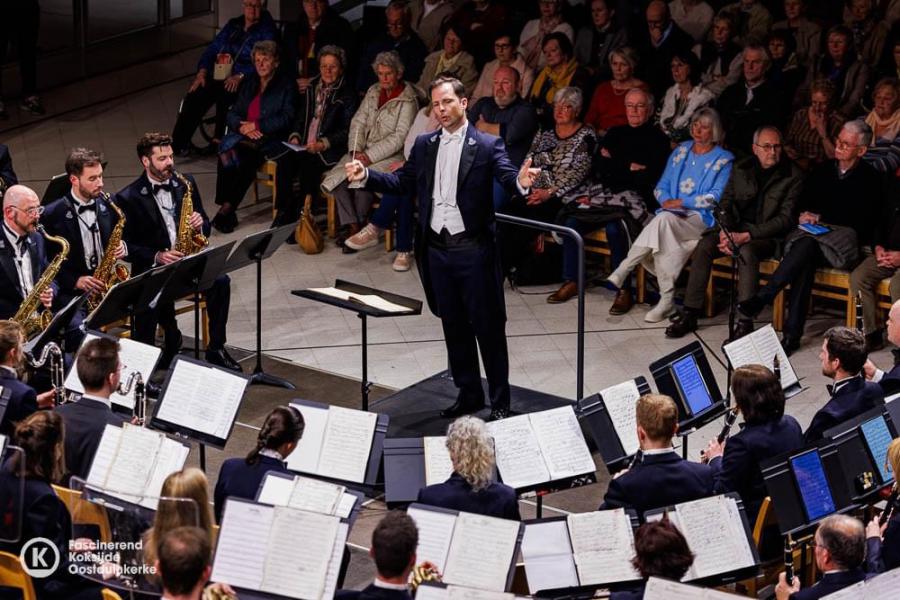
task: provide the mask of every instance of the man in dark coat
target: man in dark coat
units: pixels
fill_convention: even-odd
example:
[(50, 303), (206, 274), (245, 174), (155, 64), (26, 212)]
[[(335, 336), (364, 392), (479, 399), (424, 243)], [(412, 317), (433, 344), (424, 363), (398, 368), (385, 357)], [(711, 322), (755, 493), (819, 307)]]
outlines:
[(410, 574), (416, 565), (416, 550), (419, 538), (416, 524), (412, 517), (401, 511), (394, 510), (385, 515), (378, 524), (372, 534), (372, 543), (369, 553), (376, 566), (376, 574), (374, 582), (361, 591), (341, 590), (334, 597), (338, 600), (412, 600), (407, 585)]
[(646, 26), (638, 29), (635, 41), (641, 60), (638, 71), (640, 78), (651, 86), (651, 92), (658, 98), (662, 98), (667, 90), (674, 82), (671, 73), (671, 60), (678, 51), (690, 51), (694, 44), (693, 38), (681, 29), (673, 21), (667, 4), (661, 0), (654, 0), (648, 4), (645, 12)]
[(426, 57), (428, 53), (424, 43), (411, 28), (411, 15), (409, 7), (404, 0), (391, 0), (386, 9), (386, 32), (381, 34), (366, 45), (358, 68), (356, 90), (362, 96), (377, 79), (372, 65), (379, 52), (395, 51), (400, 57), (404, 67), (403, 72), (404, 80), (412, 82), (418, 81), (424, 67)]

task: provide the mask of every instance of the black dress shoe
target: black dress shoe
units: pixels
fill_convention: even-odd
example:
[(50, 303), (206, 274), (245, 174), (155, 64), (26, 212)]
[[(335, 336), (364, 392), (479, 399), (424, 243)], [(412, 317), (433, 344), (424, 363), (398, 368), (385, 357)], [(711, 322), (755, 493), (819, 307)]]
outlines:
[(237, 372), (242, 372), (242, 366), (228, 354), (227, 350), (223, 346), (223, 348), (213, 350), (211, 349), (206, 351), (205, 360), (211, 364), (218, 366)]
[(666, 337), (673, 338), (680, 338), (692, 332), (696, 331), (698, 324), (697, 318), (693, 311), (685, 310), (681, 312), (679, 319), (675, 320), (666, 328), (665, 333)]
[(237, 216), (233, 211), (227, 214), (218, 213), (214, 218), (211, 224), (217, 230), (224, 234), (232, 233), (238, 224)]
[(492, 409), (488, 418), (487, 421), (495, 421), (499, 420), (504, 419), (510, 416), (509, 408), (499, 407)]
[(441, 411), (439, 415), (443, 418), (456, 418), (468, 414), (476, 413), (484, 407), (484, 401), (474, 401), (458, 398), (456, 402), (450, 407)]
[(754, 318), (760, 314), (765, 306), (765, 302), (758, 296), (754, 295), (746, 300), (738, 303), (738, 310), (747, 317)]
[(800, 348), (800, 337), (795, 337), (788, 334), (784, 334), (781, 341), (782, 348), (787, 356), (791, 356), (793, 352)]
[(746, 319), (740, 319), (735, 323), (733, 337), (728, 341), (733, 341), (752, 333), (754, 329), (753, 321)]

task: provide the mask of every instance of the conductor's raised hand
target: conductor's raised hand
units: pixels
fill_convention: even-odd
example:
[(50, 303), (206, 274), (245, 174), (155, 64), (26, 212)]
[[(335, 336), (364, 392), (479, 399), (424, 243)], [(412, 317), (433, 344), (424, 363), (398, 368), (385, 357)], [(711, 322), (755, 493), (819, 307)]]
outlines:
[(541, 172), (541, 168), (531, 168), (532, 160), (533, 159), (529, 158), (524, 161), (518, 175), (518, 184), (524, 189), (528, 190), (534, 185)]
[(364, 180), (366, 173), (366, 169), (362, 162), (358, 160), (353, 160), (345, 164), (345, 169), (348, 182), (354, 182)]

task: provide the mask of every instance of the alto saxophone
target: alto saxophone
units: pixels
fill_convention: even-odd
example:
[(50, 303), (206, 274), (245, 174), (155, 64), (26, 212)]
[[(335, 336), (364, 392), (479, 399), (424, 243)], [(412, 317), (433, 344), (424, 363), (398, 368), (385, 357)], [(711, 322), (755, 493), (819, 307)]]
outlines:
[(175, 176), (182, 182), (186, 189), (182, 201), (178, 224), (177, 239), (173, 249), (180, 252), (186, 256), (194, 254), (205, 248), (209, 245), (209, 240), (200, 232), (195, 232), (190, 224), (190, 218), (194, 211), (192, 197), (192, 187), (188, 179), (180, 173), (174, 172)]
[(67, 256), (69, 252), (70, 245), (65, 238), (48, 234), (42, 225), (37, 225), (36, 229), (48, 240), (55, 242), (61, 246), (61, 250), (41, 275), (40, 279), (35, 283), (32, 289), (26, 296), (12, 319), (21, 325), (27, 339), (49, 326), (53, 315), (49, 309), (45, 309), (40, 312), (41, 302), (40, 297), (45, 290), (49, 289)]
[[(130, 277), (130, 272), (126, 266), (118, 262), (115, 256), (116, 251), (121, 242), (126, 219), (123, 212), (111, 199), (110, 194), (103, 192), (103, 197), (112, 209), (118, 216), (118, 220), (112, 231), (101, 260), (92, 276), (105, 284), (107, 291), (114, 285), (120, 282), (125, 281)], [(89, 311), (95, 310), (104, 297), (106, 293), (95, 293), (88, 296), (87, 303)]]

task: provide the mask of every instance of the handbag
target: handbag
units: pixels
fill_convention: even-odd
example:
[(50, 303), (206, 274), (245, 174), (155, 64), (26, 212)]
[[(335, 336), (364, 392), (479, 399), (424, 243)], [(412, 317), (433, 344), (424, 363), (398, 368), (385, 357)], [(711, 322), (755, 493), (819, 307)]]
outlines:
[(324, 248), (324, 239), (319, 229), (312, 216), (312, 196), (307, 194), (301, 216), (296, 226), (295, 233), (295, 238), (303, 251), (307, 254), (317, 254), (322, 252)]

